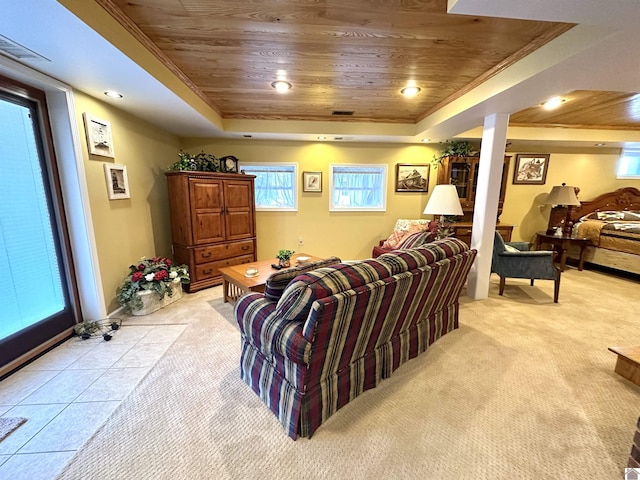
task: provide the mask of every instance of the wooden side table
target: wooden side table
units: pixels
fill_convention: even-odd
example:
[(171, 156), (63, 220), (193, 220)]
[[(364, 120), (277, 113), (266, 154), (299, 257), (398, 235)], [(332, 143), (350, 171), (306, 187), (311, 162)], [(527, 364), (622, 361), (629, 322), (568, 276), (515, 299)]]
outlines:
[(578, 270), (582, 272), (584, 263), (584, 253), (585, 249), (589, 244), (589, 239), (581, 237), (561, 236), (550, 235), (545, 232), (537, 232), (536, 237), (536, 250), (541, 250), (541, 246), (544, 244), (552, 245), (554, 250), (557, 252), (555, 260), (559, 265), (561, 270), (564, 271), (566, 267), (567, 250), (572, 246), (576, 245), (580, 247), (580, 252)]
[(633, 383), (640, 386), (640, 346), (628, 346), (626, 347), (609, 347), (608, 350), (618, 355), (615, 368), (615, 372)]

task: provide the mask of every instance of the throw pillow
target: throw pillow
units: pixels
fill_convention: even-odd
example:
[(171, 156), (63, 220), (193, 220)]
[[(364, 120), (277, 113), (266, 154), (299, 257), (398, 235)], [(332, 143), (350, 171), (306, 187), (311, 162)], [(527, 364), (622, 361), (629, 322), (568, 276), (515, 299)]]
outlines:
[(516, 253), (520, 251), (516, 248), (510, 245), (505, 244), (505, 250), (508, 252)]
[(382, 247), (389, 249), (395, 249), (399, 248), (399, 244), (408, 236), (414, 233), (421, 232), (427, 228), (427, 224), (414, 224), (407, 226), (407, 230), (394, 230), (388, 239), (383, 243)]
[(328, 258), (282, 270), (273, 274), (266, 280), (265, 289), (265, 297), (274, 301), (278, 301), (286, 288), (293, 279), (302, 273), (317, 269), (323, 267), (330, 266), (341, 262), (340, 258), (334, 256)]
[(429, 231), (421, 231), (419, 232), (406, 234), (398, 244), (397, 249), (409, 249), (414, 248), (427, 243), (434, 241), (435, 239), (434, 235)]

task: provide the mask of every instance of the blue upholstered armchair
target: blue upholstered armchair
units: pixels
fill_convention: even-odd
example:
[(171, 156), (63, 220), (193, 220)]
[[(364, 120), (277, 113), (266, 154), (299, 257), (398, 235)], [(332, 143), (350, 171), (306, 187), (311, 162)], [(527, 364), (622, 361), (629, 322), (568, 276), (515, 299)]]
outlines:
[(529, 278), (533, 287), (535, 279), (545, 279), (554, 280), (554, 303), (558, 302), (561, 272), (553, 262), (554, 251), (530, 251), (528, 242), (508, 242), (506, 245), (499, 233), (495, 231), (491, 272), (498, 274), (500, 278), (499, 295), (503, 295), (506, 278)]

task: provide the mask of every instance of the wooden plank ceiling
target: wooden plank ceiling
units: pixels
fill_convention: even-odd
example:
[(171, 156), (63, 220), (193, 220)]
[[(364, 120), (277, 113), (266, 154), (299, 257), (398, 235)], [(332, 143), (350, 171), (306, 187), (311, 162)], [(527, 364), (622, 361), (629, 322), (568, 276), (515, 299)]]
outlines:
[[(413, 123), (458, 97), (572, 27), (568, 24), (454, 15), (447, 15), (445, 0), (96, 0), (194, 90), (225, 118), (363, 121)], [(573, 92), (575, 109), (568, 118), (535, 107), (514, 116), (512, 122), (587, 126), (597, 122), (639, 125), (624, 106), (635, 99), (609, 93)], [(279, 94), (269, 85), (279, 78), (285, 79), (294, 86), (287, 94)], [(399, 91), (413, 82), (423, 90), (414, 98), (404, 98)], [(591, 100), (596, 103), (597, 115), (587, 106)], [(334, 111), (353, 112), (352, 116), (334, 115)]]

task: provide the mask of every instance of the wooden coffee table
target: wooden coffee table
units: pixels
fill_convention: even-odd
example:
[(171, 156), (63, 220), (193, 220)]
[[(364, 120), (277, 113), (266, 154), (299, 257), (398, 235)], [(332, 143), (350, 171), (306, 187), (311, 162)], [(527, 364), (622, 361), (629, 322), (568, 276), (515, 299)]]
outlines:
[[(248, 292), (264, 292), (266, 281), (272, 274), (278, 272), (270, 265), (279, 263), (277, 258), (219, 268), (223, 279), (223, 296), (224, 302), (228, 302), (234, 304), (241, 295)], [(321, 258), (302, 253), (291, 256), (291, 266), (297, 265), (297, 258), (303, 256), (309, 256), (309, 262), (321, 260)], [(245, 274), (248, 268), (258, 268), (258, 275), (254, 277), (247, 277)]]

